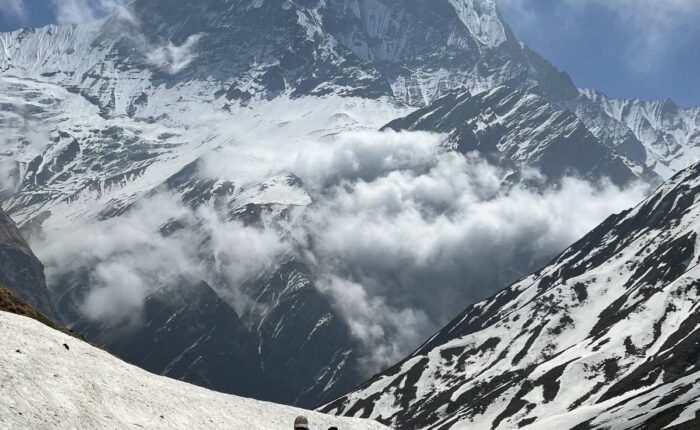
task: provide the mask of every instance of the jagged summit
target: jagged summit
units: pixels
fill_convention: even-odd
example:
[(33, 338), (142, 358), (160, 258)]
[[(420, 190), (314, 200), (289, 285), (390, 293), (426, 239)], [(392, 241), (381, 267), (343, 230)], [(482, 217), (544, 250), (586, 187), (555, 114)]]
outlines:
[(606, 114), (623, 124), (645, 145), (648, 158), (646, 163), (663, 177), (668, 178), (681, 168), (695, 161), (699, 155), (698, 148), (700, 144), (700, 107), (681, 108), (673, 100), (668, 99), (657, 101), (644, 101), (629, 99), (615, 99), (607, 96), (598, 90), (580, 90), (583, 95), (602, 108)]
[(181, 84), (194, 80), (209, 81), (229, 91), (234, 87), (241, 95), (271, 97), (288, 91), (295, 95), (336, 93), (374, 97), (390, 95), (408, 104), (425, 104), (459, 85), (477, 92), (500, 84), (538, 90), (555, 99), (576, 97), (577, 92), (569, 78), (519, 42), (502, 20), (494, 2), (478, 0), (399, 1), (358, 0), (304, 1), (206, 1), (199, 2), (136, 1), (127, 11), (89, 26), (25, 30), (2, 36), (1, 68), (12, 74), (38, 73), (54, 82), (75, 85), (80, 92), (93, 98), (108, 112), (125, 114), (130, 103), (148, 104), (141, 93), (148, 95), (154, 90), (142, 85), (124, 87), (107, 78), (115, 73), (125, 79), (147, 79), (152, 86)]

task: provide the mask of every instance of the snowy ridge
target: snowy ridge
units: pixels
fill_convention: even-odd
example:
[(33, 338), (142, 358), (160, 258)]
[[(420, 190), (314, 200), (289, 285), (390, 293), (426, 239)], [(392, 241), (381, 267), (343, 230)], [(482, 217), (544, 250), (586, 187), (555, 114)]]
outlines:
[(613, 99), (596, 90), (582, 90), (582, 94), (602, 107), (608, 115), (626, 125), (645, 146), (649, 155), (648, 165), (653, 168), (662, 176), (668, 178), (686, 166), (697, 161), (700, 157), (700, 107), (681, 108), (671, 100), (655, 101), (651, 102), (629, 99)]
[(697, 240), (700, 229), (700, 165), (695, 165), (676, 176), (635, 209), (612, 217), (540, 271), (511, 286), (489, 300), (475, 304), (403, 362), (372, 379), (360, 389), (320, 409), (326, 412), (375, 419), (399, 429), (525, 428), (532, 429), (678, 429), (700, 424), (700, 283), (700, 248)]
[(579, 118), (571, 112), (557, 110), (545, 97), (538, 94), (507, 87), (497, 87), (488, 91), (473, 95), (465, 91), (455, 91), (416, 111), (405, 117), (392, 121), (386, 127), (397, 130), (415, 130), (434, 131), (448, 134), (450, 143), (461, 152), (477, 151), (492, 156), (496, 155), (521, 168), (536, 167), (548, 177), (555, 179), (571, 171), (592, 179), (606, 177), (619, 184), (625, 184), (637, 178), (653, 179), (656, 175), (650, 170), (614, 150), (593, 135)]
[(91, 47), (103, 26), (104, 20), (78, 26), (56, 26), (52, 25), (36, 29), (25, 29), (0, 34), (0, 69), (4, 71), (12, 70), (18, 74), (33, 76), (68, 72), (72, 75), (76, 72), (85, 72), (105, 61), (103, 51)]
[(297, 414), (307, 415), (313, 428), (327, 428), (331, 426), (352, 430), (378, 430), (387, 428), (371, 421), (336, 418), (293, 408), (217, 393), (149, 373), (121, 361), (109, 354), (77, 339), (51, 329), (34, 320), (6, 313), (0, 311), (0, 331), (3, 341), (0, 347), (0, 426), (9, 429), (29, 428), (40, 429), (148, 428), (153, 429), (185, 429), (200, 428), (246, 430), (251, 429), (267, 430), (291, 427)]

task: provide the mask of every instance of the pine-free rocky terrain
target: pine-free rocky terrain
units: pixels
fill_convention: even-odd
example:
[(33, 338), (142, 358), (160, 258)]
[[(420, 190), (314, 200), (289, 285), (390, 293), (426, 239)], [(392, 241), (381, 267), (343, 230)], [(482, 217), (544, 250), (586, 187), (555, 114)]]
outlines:
[[(674, 177), (664, 190), (692, 213), (692, 168), (700, 143), (700, 108), (682, 108), (670, 101), (615, 100), (597, 91), (576, 88), (570, 78), (516, 38), (492, 0), (136, 0), (93, 23), (22, 30), (0, 34), (0, 205), (15, 221), (41, 260), (39, 264), (24, 241), (4, 233), (9, 221), (0, 218), (0, 264), (0, 283), (62, 324), (123, 359), (151, 372), (225, 392), (311, 408), (333, 401), (364, 383), (378, 365), (372, 361), (378, 345), (396, 345), (400, 334), (364, 327), (357, 322), (384, 311), (339, 307), (363, 296), (355, 288), (338, 297), (332, 265), (359, 278), (376, 268), (370, 256), (326, 253), (334, 239), (298, 225), (326, 225), (336, 214), (328, 209), (353, 201), (342, 192), (387, 178), (416, 178), (436, 167), (416, 142), (439, 140), (440, 159), (450, 166), (462, 160), (449, 155), (477, 153), (497, 167), (499, 187), (528, 186), (532, 168), (547, 178), (531, 186), (538, 190), (571, 175), (595, 183), (608, 180), (620, 188), (644, 182), (651, 189)], [(557, 419), (599, 429), (623, 416), (634, 426), (673, 417), (662, 429), (692, 414), (695, 389), (691, 363), (697, 290), (680, 284), (692, 280), (692, 220), (673, 203), (652, 208), (647, 200), (645, 216), (629, 212), (607, 221), (553, 264), (469, 310), (401, 364), (323, 410), (378, 419), (401, 428), (460, 428), (473, 422), (503, 428), (539, 425), (566, 428)], [(376, 270), (379, 295), (368, 302), (409, 307), (432, 318), (431, 333), (472, 303), (537, 270), (571, 242), (541, 256), (528, 249), (502, 261), (484, 263), (485, 275), (456, 295), (431, 283), (457, 283), (452, 273), (416, 277), (401, 260), (393, 271)], [(435, 290), (437, 307), (410, 295), (409, 281)], [(442, 214), (451, 205), (435, 192), (423, 200), (428, 212)], [(418, 331), (389, 357), (402, 358), (430, 334)], [(342, 265), (349, 256), (365, 262), (359, 270)], [(7, 260), (29, 268), (15, 273), (5, 269)], [(644, 381), (656, 391), (644, 391), (629, 381)], [(394, 143), (371, 145), (356, 136)]]

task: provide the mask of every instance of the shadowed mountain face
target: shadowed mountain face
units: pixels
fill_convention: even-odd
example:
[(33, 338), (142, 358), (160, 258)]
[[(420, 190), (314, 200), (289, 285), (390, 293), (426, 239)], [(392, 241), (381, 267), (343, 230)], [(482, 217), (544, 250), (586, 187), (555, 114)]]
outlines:
[(145, 303), (140, 321), (121, 326), (106, 326), (83, 320), (73, 325), (74, 329), (126, 361), (155, 373), (186, 381), (222, 392), (235, 393), (254, 398), (269, 398), (270, 393), (265, 390), (270, 384), (263, 372), (254, 338), (250, 335), (234, 310), (219, 298), (210, 286), (202, 283), (198, 285), (177, 285), (165, 287), (148, 297)]
[(48, 316), (53, 316), (52, 306), (44, 275), (44, 267), (34, 255), (12, 220), (0, 208), (0, 284), (4, 285), (13, 293)]
[(696, 197), (700, 191), (700, 165), (696, 165), (677, 175), (635, 209), (613, 216), (540, 271), (514, 284), (490, 299), (471, 306), (403, 362), (377, 376), (356, 391), (320, 409), (327, 412), (373, 418), (399, 429), (449, 429), (459, 423), (487, 429), (524, 428), (601, 429), (613, 424), (620, 429), (660, 429), (671, 424), (687, 427), (700, 422), (700, 251), (697, 244), (700, 210)]
[(385, 127), (396, 130), (412, 130), (431, 131), (449, 134), (448, 143), (461, 152), (477, 151), (496, 160), (502, 160), (519, 168), (530, 166), (538, 169), (550, 179), (555, 180), (572, 173), (594, 180), (605, 177), (620, 185), (627, 184), (639, 176), (652, 181), (656, 180), (656, 175), (621, 155), (594, 136), (574, 113), (558, 110), (541, 95), (505, 87), (499, 87), (473, 96), (466, 91), (451, 93), (403, 118), (392, 121)]
[[(314, 213), (327, 190), (314, 190), (284, 164), (256, 167), (257, 152), (248, 160), (242, 150), (270, 143), (333, 142), (343, 132), (374, 130), (391, 121), (391, 128), (448, 133), (448, 144), (464, 152), (475, 149), (515, 170), (537, 166), (554, 180), (571, 171), (594, 181), (609, 176), (618, 185), (669, 173), (657, 171), (641, 127), (633, 130), (600, 101), (578, 92), (567, 75), (517, 41), (491, 0), (138, 0), (113, 17), (85, 25), (22, 30), (0, 35), (0, 132), (0, 197), (3, 205), (25, 230), (41, 234), (71, 231), (76, 226), (97, 225), (86, 239), (149, 219), (153, 212), (168, 215), (133, 236), (122, 234), (138, 243), (111, 253), (99, 247), (75, 253), (83, 259), (55, 260), (50, 278), (52, 297), (60, 318), (123, 357), (159, 373), (218, 389), (308, 406), (320, 405), (358, 385), (365, 377), (360, 365), (365, 349), (332, 299), (319, 288), (319, 260), (310, 255), (309, 240), (286, 230), (291, 218)], [(162, 250), (180, 249), (195, 261), (181, 277), (179, 259), (146, 274), (133, 314), (141, 316), (125, 324), (110, 317), (111, 307), (87, 307), (105, 273), (96, 273), (103, 250), (112, 260), (136, 253), (127, 269), (150, 262), (135, 251), (150, 247), (152, 240), (168, 243)], [(224, 237), (233, 223), (282, 236), (292, 244), (283, 257), (231, 281), (221, 266), (217, 237)], [(206, 160), (223, 158), (221, 148), (236, 154), (220, 163), (245, 171), (234, 179), (207, 170)], [(223, 245), (244, 249), (230, 265), (243, 268), (257, 249), (249, 240), (233, 238)], [(31, 288), (31, 271), (22, 273), (20, 294), (49, 306), (47, 295)], [(137, 209), (163, 192), (173, 198), (175, 207)], [(125, 293), (112, 296), (111, 304), (131, 295), (137, 287), (119, 284)], [(530, 272), (535, 250), (517, 252)], [(208, 231), (212, 217), (228, 226), (222, 231)], [(524, 263), (499, 262), (520, 275)], [(284, 147), (275, 161), (296, 158)], [(167, 241), (176, 234), (187, 238), (174, 247)], [(248, 178), (248, 163), (256, 166), (254, 179)], [(86, 237), (70, 237), (69, 246)], [(437, 278), (428, 273), (426, 284)]]

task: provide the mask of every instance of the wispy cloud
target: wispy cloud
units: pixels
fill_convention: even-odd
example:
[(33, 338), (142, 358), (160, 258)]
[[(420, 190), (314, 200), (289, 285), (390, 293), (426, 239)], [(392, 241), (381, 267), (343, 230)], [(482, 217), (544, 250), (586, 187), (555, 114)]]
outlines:
[(697, 25), (697, 21), (700, 17), (700, 2), (693, 0), (588, 0), (584, 1), (576, 0), (566, 0), (570, 4), (581, 8), (587, 1), (614, 11), (620, 23), (626, 26), (631, 30), (625, 55), (632, 68), (639, 73), (645, 73), (657, 70), (658, 64), (670, 50), (684, 38), (686, 33), (685, 25), (692, 24)]
[[(166, 73), (171, 74), (177, 74), (187, 67), (196, 57), (196, 47), (203, 35), (199, 34), (192, 35), (181, 44), (176, 44), (169, 40), (159, 41), (149, 40), (142, 31), (142, 25), (138, 17), (133, 14), (128, 4), (128, 0), (52, 0), (56, 14), (56, 22), (62, 25), (87, 23), (109, 15), (116, 16), (120, 20), (114, 24), (124, 23), (123, 36), (132, 39), (136, 46), (145, 56), (148, 63)], [(16, 0), (0, 0), (4, 1), (18, 1)]]
[(176, 74), (183, 70), (195, 60), (196, 56), (196, 46), (203, 36), (202, 34), (191, 35), (182, 45), (175, 45), (170, 41), (160, 46), (151, 46), (147, 53), (147, 60), (153, 65), (170, 74)]
[(27, 16), (27, 10), (25, 6), (24, 0), (0, 0), (0, 14), (6, 17), (11, 19), (15, 19), (22, 23), (26, 22)]
[(128, 0), (51, 0), (53, 4), (56, 15), (56, 22), (61, 25), (70, 24), (78, 24), (93, 21), (109, 14), (123, 14), (126, 10), (125, 5)]

